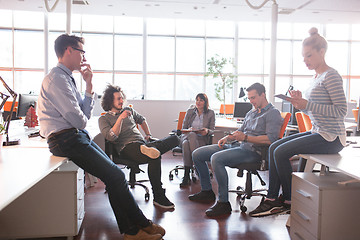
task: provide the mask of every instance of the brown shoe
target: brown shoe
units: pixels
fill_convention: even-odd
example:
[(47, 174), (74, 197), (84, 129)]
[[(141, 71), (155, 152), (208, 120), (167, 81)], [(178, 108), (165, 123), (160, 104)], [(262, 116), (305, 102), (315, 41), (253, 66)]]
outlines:
[(124, 240), (160, 240), (162, 239), (162, 235), (160, 234), (152, 234), (154, 235), (149, 234), (146, 232), (140, 229), (138, 233), (135, 235), (124, 234)]
[(158, 225), (154, 223), (150, 220), (149, 219), (150, 225), (144, 228), (142, 228), (142, 230), (149, 234), (161, 234), (163, 237), (165, 234), (166, 233), (164, 228), (159, 225)]
[(161, 155), (159, 150), (153, 147), (149, 147), (145, 145), (141, 145), (140, 148), (141, 153), (144, 155), (145, 155), (150, 158), (155, 159), (159, 157)]

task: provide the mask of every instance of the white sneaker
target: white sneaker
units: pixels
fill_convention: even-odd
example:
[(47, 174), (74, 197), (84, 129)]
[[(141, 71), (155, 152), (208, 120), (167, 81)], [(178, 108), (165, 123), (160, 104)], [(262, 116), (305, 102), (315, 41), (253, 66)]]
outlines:
[(150, 158), (155, 159), (159, 157), (161, 155), (159, 150), (153, 147), (149, 147), (145, 145), (141, 145), (140, 148), (141, 153), (149, 157)]

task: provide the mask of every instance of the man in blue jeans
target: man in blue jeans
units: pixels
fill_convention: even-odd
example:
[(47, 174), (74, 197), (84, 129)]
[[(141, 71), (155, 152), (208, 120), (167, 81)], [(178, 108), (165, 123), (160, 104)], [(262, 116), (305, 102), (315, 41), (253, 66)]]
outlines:
[[(91, 114), (94, 104), (92, 88), (92, 78), (93, 74), (90, 65), (86, 63), (85, 52), (83, 49), (84, 39), (73, 35), (63, 34), (56, 39), (55, 44), (55, 51), (58, 58), (58, 64), (43, 80), (38, 101), (38, 113), (40, 124), (40, 134), (46, 138), (49, 146), (50, 152), (57, 156), (66, 157), (72, 161), (87, 172), (101, 179), (106, 185), (110, 203), (116, 218), (120, 232), (125, 234), (124, 239), (129, 240), (160, 240), (166, 231), (160, 226), (153, 223), (145, 217), (135, 201), (129, 190), (125, 176), (121, 169), (111, 161), (103, 151), (90, 139), (88, 134), (84, 129)], [(78, 70), (81, 74), (85, 82), (86, 90), (84, 98), (81, 97), (80, 93), (77, 89), (72, 73), (74, 70)]]
[(247, 113), (245, 117), (244, 122), (238, 130), (219, 140), (217, 144), (201, 147), (195, 150), (192, 155), (195, 165), (200, 177), (201, 187), (201, 192), (189, 196), (189, 200), (200, 202), (211, 202), (215, 201), (216, 197), (212, 189), (207, 162), (211, 161), (212, 168), (214, 172), (216, 180), (218, 184), (218, 191), (219, 195), (218, 202), (206, 211), (207, 217), (213, 217), (226, 214), (230, 214), (232, 210), (231, 206), (228, 200), (228, 176), (225, 167), (234, 167), (240, 163), (261, 161), (261, 156), (259, 150), (259, 146), (264, 145), (269, 145), (278, 139), (279, 134), (282, 123), (282, 119), (279, 111), (270, 103), (266, 100), (265, 87), (259, 83), (255, 83), (246, 89), (249, 101), (255, 107)]

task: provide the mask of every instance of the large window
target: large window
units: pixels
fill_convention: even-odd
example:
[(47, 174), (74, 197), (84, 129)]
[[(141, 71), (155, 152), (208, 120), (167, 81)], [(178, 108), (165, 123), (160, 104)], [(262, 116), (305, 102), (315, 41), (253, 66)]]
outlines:
[[(116, 84), (123, 88), (129, 99), (182, 100), (193, 99), (197, 93), (204, 92), (208, 95), (212, 106), (216, 109), (220, 104), (215, 96), (214, 83), (220, 79), (205, 78), (207, 59), (217, 54), (222, 57), (233, 59), (236, 66), (228, 66), (224, 72), (238, 73), (238, 83), (231, 89), (227, 91), (226, 98), (228, 103), (236, 101), (240, 87), (247, 87), (257, 81), (265, 84), (269, 89), (271, 24), (267, 22), (242, 22), (177, 19), (144, 18), (117, 16), (82, 15), (73, 14), (71, 26), (73, 33), (85, 37), (85, 56), (94, 71), (94, 91), (101, 95), (107, 84)], [(46, 59), (49, 70), (56, 65), (57, 61), (54, 50), (54, 40), (66, 30), (66, 15), (61, 13), (49, 13), (47, 18), (40, 12), (32, 12), (0, 10), (0, 74), (15, 91), (21, 93), (38, 92), (44, 75)], [(342, 75), (348, 100), (358, 100), (360, 83), (360, 58), (358, 53), (360, 49), (360, 24), (283, 23), (279, 22), (278, 31), (275, 93), (284, 93), (290, 84), (302, 91), (306, 90), (314, 72), (307, 69), (303, 61), (302, 50), (302, 40), (309, 35), (308, 30), (312, 27), (317, 27), (320, 33), (328, 39), (329, 47), (326, 57), (327, 63)], [(48, 19), (49, 32), (48, 57), (44, 57), (44, 19)], [(84, 91), (84, 84), (79, 73), (75, 71), (76, 84)]]

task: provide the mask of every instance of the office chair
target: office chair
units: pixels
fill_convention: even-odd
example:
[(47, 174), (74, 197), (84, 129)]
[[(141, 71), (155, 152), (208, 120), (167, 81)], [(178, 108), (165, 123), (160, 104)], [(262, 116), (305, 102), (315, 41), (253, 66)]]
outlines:
[(312, 127), (312, 124), (309, 116), (302, 112), (296, 112), (295, 114), (296, 120), (298, 124), (299, 131), (300, 133), (303, 132), (310, 131)]
[[(231, 116), (234, 112), (234, 104), (225, 104), (225, 115), (231, 114)], [(224, 115), (224, 104), (221, 104), (219, 111), (220, 115)]]
[[(181, 135), (181, 131), (186, 112), (180, 112), (179, 115), (177, 127), (177, 129), (172, 131), (170, 134), (176, 134), (179, 136)], [(185, 169), (183, 165), (176, 165), (169, 173), (169, 180), (173, 180), (174, 176), (173, 171), (177, 177), (179, 170), (183, 170)], [(197, 180), (196, 175), (196, 171), (194, 167), (192, 167), (190, 171), (192, 181), (195, 183)], [(174, 153), (177, 153), (182, 154), (182, 150), (181, 146), (178, 146), (174, 148), (172, 150), (173, 156), (177, 155)], [(213, 136), (212, 134), (209, 138), (209, 142), (206, 144), (212, 144)]]
[[(296, 120), (298, 124), (299, 133), (305, 132), (311, 130), (312, 126), (311, 120), (309, 116), (302, 112), (296, 112), (295, 114)], [(304, 172), (305, 167), (307, 162), (307, 160), (301, 157), (299, 159), (298, 169), (296, 169), (300, 172)]]
[(145, 191), (145, 201), (149, 201), (150, 197), (149, 189), (146, 185), (142, 184), (142, 182), (146, 182), (150, 180), (136, 180), (136, 174), (144, 171), (140, 169), (139, 164), (123, 157), (118, 154), (113, 145), (115, 145), (113, 143), (105, 139), (103, 135), (100, 132), (99, 134), (95, 136), (94, 141), (98, 145), (99, 145), (114, 163), (117, 164), (125, 166), (124, 168), (126, 168), (130, 170), (129, 175), (128, 184), (130, 188), (134, 188), (136, 186), (141, 186)]
[[(179, 136), (181, 135), (181, 131), (183, 123), (186, 113), (187, 112), (179, 112), (179, 115), (177, 121), (177, 126), (176, 130), (174, 130), (168, 134), (173, 135), (175, 134)], [(177, 152), (178, 153), (181, 154), (182, 152), (181, 146), (178, 146), (174, 148), (173, 147), (172, 152), (173, 156), (175, 156)]]
[[(245, 199), (249, 199), (253, 196), (260, 196), (264, 197), (267, 195), (263, 192), (267, 191), (267, 189), (258, 189), (254, 190), (252, 187), (252, 175), (256, 175), (260, 181), (261, 185), (264, 186), (267, 184), (265, 183), (259, 174), (259, 170), (268, 170), (267, 158), (267, 154), (269, 146), (258, 146), (258, 148), (261, 153), (261, 161), (252, 163), (242, 163), (236, 166), (238, 170), (237, 176), (242, 178), (244, 174), (243, 171), (246, 170), (247, 172), (245, 185), (245, 189), (239, 185), (235, 190), (229, 190), (228, 192), (236, 193), (238, 195), (240, 207), (241, 212), (246, 212), (247, 208), (245, 205)], [(288, 123), (292, 113), (286, 112), (282, 112), (281, 115), (283, 119), (283, 123), (280, 130), (279, 139), (283, 137)]]

